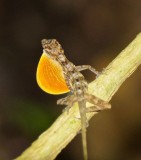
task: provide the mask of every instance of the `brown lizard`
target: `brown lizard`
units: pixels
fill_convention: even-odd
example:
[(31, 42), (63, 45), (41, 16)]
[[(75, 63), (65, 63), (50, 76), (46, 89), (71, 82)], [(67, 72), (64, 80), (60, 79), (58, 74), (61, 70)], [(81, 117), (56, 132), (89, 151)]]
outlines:
[[(93, 95), (88, 93), (88, 84), (84, 77), (80, 72), (81, 71), (88, 69), (94, 73), (98, 76), (99, 74), (96, 70), (89, 65), (76, 66), (71, 62), (68, 60), (64, 54), (64, 51), (59, 43), (56, 39), (42, 39), (42, 44), (44, 55), (48, 57), (48, 59), (52, 60), (53, 62), (58, 63), (58, 67), (61, 67), (62, 71), (62, 75), (67, 87), (65, 92), (71, 91), (71, 95), (68, 96), (57, 101), (58, 106), (59, 105), (67, 105), (66, 109), (65, 110), (69, 111), (69, 110), (73, 105), (76, 101), (78, 103), (81, 121), (82, 135), (82, 142), (83, 150), (84, 160), (88, 160), (86, 133), (86, 129), (88, 125), (88, 121), (86, 115), (86, 113), (91, 111), (96, 112), (100, 111), (104, 109), (107, 109), (111, 107), (111, 105), (103, 100)], [(37, 69), (37, 80), (40, 87), (45, 91), (49, 93), (56, 94), (60, 93), (60, 92), (56, 93), (52, 92), (44, 87), (43, 84), (40, 74), (40, 69)], [(86, 102), (93, 104), (93, 106), (88, 108), (86, 108)], [(49, 83), (48, 86), (50, 85)]]

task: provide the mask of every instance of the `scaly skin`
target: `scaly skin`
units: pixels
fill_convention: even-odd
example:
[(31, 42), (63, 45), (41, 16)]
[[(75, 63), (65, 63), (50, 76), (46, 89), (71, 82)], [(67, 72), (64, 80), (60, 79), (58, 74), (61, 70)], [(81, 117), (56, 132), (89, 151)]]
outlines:
[[(98, 75), (98, 73), (95, 69), (88, 65), (76, 66), (71, 62), (68, 60), (64, 54), (64, 51), (58, 41), (54, 39), (49, 40), (45, 39), (42, 40), (42, 45), (44, 49), (44, 53), (46, 53), (49, 58), (59, 63), (59, 64), (62, 68), (63, 75), (67, 86), (70, 91), (72, 94), (71, 95), (61, 99), (57, 101), (57, 104), (63, 105), (67, 105), (66, 109), (69, 111), (69, 108), (72, 107), (73, 103), (78, 102), (79, 110), (81, 119), (82, 135), (82, 140), (83, 150), (84, 160), (88, 160), (87, 146), (86, 133), (86, 128), (88, 125), (86, 114), (89, 111), (99, 111), (105, 109), (110, 108), (110, 104), (98, 98), (93, 95), (90, 95), (88, 92), (88, 85), (84, 77), (80, 72), (81, 71), (87, 69), (91, 70), (93, 72), (97, 75)], [(88, 108), (86, 108), (86, 102), (89, 102), (93, 104), (95, 106)]]

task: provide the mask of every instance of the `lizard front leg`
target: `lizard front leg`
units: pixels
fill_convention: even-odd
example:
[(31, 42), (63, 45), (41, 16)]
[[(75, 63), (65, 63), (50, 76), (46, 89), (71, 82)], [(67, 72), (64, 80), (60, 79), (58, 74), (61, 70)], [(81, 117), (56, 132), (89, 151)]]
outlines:
[(79, 70), (78, 71), (88, 70), (87, 69), (94, 73), (95, 74), (97, 75), (95, 76), (99, 76), (100, 73), (97, 71), (95, 71), (97, 70), (89, 65), (80, 65), (82, 66), (77, 66), (75, 67)]

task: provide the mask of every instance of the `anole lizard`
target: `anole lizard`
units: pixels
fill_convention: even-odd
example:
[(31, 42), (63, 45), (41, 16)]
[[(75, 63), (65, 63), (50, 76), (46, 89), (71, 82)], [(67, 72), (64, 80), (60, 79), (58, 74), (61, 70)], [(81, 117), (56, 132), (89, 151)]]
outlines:
[[(88, 69), (97, 75), (99, 74), (96, 70), (89, 65), (76, 66), (71, 62), (68, 60), (64, 54), (64, 51), (61, 46), (56, 39), (43, 39), (42, 41), (43, 51), (43, 55), (42, 55), (38, 65), (37, 72), (37, 81), (40, 87), (46, 92), (52, 94), (59, 94), (66, 93), (70, 91), (72, 94), (68, 96), (57, 101), (57, 104), (62, 105), (67, 105), (66, 109), (68, 112), (71, 107), (72, 107), (73, 103), (77, 102), (78, 103), (81, 121), (82, 135), (82, 141), (84, 160), (88, 160), (87, 146), (86, 133), (86, 129), (88, 125), (87, 116), (86, 118), (86, 113), (90, 111), (96, 112), (101, 110), (111, 108), (110, 104), (98, 98), (93, 95), (88, 93), (88, 85), (84, 77), (80, 72), (80, 71)], [(95, 105), (89, 108), (86, 108), (86, 102), (88, 102)]]

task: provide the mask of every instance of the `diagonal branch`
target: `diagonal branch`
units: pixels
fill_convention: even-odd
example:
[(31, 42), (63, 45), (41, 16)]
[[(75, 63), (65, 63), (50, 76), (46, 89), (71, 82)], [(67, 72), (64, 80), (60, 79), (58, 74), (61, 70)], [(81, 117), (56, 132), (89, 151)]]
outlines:
[[(61, 151), (77, 134), (81, 128), (81, 126), (80, 121), (75, 117), (79, 117), (79, 113), (77, 105), (74, 105), (70, 110), (69, 115), (65, 112), (61, 114), (48, 130), (41, 134), (39, 138), (28, 148), (23, 152), (21, 156), (15, 159), (17, 160), (49, 160), (53, 160)], [(96, 96), (106, 101), (109, 101), (116, 92), (121, 85), (137, 68), (141, 63), (141, 33), (140, 33), (127, 48), (122, 51), (108, 66), (96, 80), (92, 82), (89, 86), (89, 91)], [(89, 113), (88, 115), (88, 119), (89, 119), (97, 113)]]

